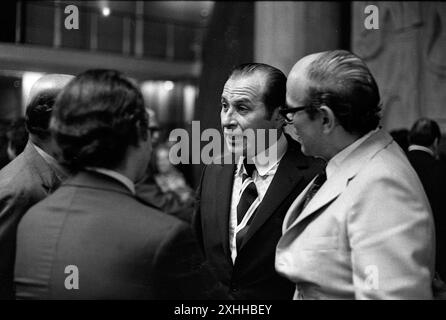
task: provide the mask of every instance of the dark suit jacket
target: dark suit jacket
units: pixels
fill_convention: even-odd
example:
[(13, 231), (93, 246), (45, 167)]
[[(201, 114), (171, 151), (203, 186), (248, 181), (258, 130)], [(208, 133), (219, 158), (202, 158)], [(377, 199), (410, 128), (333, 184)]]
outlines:
[(17, 226), (24, 213), (33, 205), (44, 198), (55, 189), (59, 186), (62, 176), (57, 176), (55, 170), (43, 159), (30, 142), (28, 142), (27, 146), (21, 154), (0, 171), (0, 299), (10, 299), (14, 298), (13, 285), (13, 276)]
[(288, 148), (280, 163), (276, 173), (257, 211), (239, 251), (234, 266), (232, 262), (229, 245), (229, 221), (234, 174), (236, 168), (236, 164), (226, 165), (213, 164), (205, 167), (202, 176), (201, 183), (198, 190), (198, 200), (194, 220), (194, 226), (201, 242), (206, 256), (215, 270), (220, 281), (226, 286), (229, 293), (234, 299), (292, 299), (295, 285), (276, 273), (274, 264), (276, 246), (281, 235), (283, 219), (290, 205), (311, 180), (323, 168), (323, 162), (303, 155), (299, 144), (287, 136)]
[[(174, 298), (224, 298), (217, 293), (219, 288), (202, 259), (202, 255), (190, 226), (176, 218), (163, 213), (138, 201), (125, 186), (118, 181), (105, 175), (93, 172), (81, 172), (67, 180), (56, 192), (31, 208), (19, 224), (17, 235), (17, 251), (15, 269), (16, 298), (59, 299), (151, 299)], [(79, 276), (79, 288), (68, 290), (64, 284), (70, 274), (66, 273), (66, 266), (76, 266)]]
[(154, 179), (152, 174), (148, 174), (143, 180), (135, 185), (137, 198), (148, 205), (153, 206), (166, 213), (174, 216), (188, 223), (191, 223), (194, 207), (193, 199), (190, 201), (182, 202), (174, 192), (163, 192)]
[(436, 270), (440, 275), (443, 280), (446, 280), (446, 203), (445, 199), (446, 193), (446, 165), (441, 161), (436, 159), (428, 153), (420, 150), (408, 151), (408, 158), (418, 175), (422, 183), (431, 206), (434, 218), (436, 233)]

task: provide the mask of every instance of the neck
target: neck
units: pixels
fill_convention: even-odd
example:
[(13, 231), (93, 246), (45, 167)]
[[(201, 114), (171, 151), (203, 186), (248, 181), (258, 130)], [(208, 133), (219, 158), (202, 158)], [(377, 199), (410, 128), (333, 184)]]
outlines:
[(139, 181), (144, 175), (147, 167), (147, 165), (139, 147), (129, 146), (126, 151), (126, 155), (123, 162), (118, 167), (113, 169), (115, 171), (125, 176), (135, 183)]
[(52, 141), (47, 139), (41, 139), (33, 135), (30, 135), (30, 139), (32, 143), (41, 149), (48, 154), (52, 156), (54, 156), (54, 149), (52, 143)]
[(335, 156), (340, 152), (352, 144), (356, 141), (361, 138), (361, 137), (362, 136), (349, 134), (344, 132), (344, 133), (339, 134), (334, 136), (334, 138), (332, 142), (328, 148), (327, 146), (327, 158), (324, 160), (328, 161)]

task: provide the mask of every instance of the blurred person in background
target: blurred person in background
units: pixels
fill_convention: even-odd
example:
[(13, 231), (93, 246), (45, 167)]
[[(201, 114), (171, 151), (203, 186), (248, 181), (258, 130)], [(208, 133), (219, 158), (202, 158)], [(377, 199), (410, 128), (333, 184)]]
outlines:
[(172, 192), (178, 195), (182, 202), (186, 202), (190, 201), (193, 197), (194, 192), (191, 187), (187, 185), (186, 181), (182, 173), (174, 166), (172, 164), (169, 159), (169, 152), (170, 148), (167, 144), (163, 144), (158, 146), (155, 150), (155, 163), (154, 178), (156, 182), (163, 192)]
[(398, 145), (400, 146), (403, 151), (407, 154), (409, 145), (409, 130), (407, 129), (396, 129), (398, 130), (393, 130), (389, 132), (390, 134)]
[(43, 76), (35, 83), (31, 89), (26, 110), (25, 123), (29, 136), (28, 142), (23, 152), (0, 171), (0, 299), (10, 299), (14, 298), (13, 285), (13, 276), (17, 226), (21, 218), (30, 207), (54, 191), (66, 177), (67, 173), (57, 162), (55, 158), (57, 152), (54, 146), (49, 129), (49, 123), (54, 103), (57, 95), (62, 89), (73, 77), (66, 75), (52, 74)]
[(438, 152), (441, 139), (441, 133), (439, 125), (434, 120), (426, 118), (421, 118), (415, 122), (410, 131), (409, 136), (410, 145), (408, 149), (408, 158), (418, 175), (422, 183), (430, 203), (434, 217), (435, 228), (436, 232), (436, 270), (440, 278), (444, 281), (446, 280), (446, 203), (445, 199), (446, 191), (446, 164), (438, 159)]
[(7, 151), (8, 156), (11, 161), (18, 156), (25, 148), (28, 141), (28, 132), (25, 126), (25, 118), (19, 118), (12, 122), (7, 131), (8, 144)]
[[(155, 179), (155, 173), (158, 172), (156, 162), (156, 152), (152, 152), (150, 162), (145, 175), (141, 180), (136, 183), (136, 196), (143, 202), (153, 206), (168, 214), (170, 214), (190, 224), (192, 218), (194, 201), (194, 197), (190, 196), (182, 196), (174, 191), (163, 188), (159, 185)], [(151, 138), (153, 149), (156, 150), (160, 142), (159, 140), (161, 128), (157, 119), (156, 113), (153, 109), (145, 108), (149, 116), (149, 129), (151, 133)]]

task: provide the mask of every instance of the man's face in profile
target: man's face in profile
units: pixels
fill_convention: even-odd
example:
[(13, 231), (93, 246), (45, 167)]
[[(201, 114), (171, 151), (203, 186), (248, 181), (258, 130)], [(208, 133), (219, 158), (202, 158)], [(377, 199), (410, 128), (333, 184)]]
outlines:
[[(247, 129), (265, 129), (267, 130), (280, 128), (280, 124), (276, 117), (271, 117), (268, 113), (267, 109), (263, 101), (263, 95), (265, 87), (265, 82), (267, 78), (262, 72), (257, 72), (246, 76), (237, 76), (229, 78), (224, 87), (221, 99), (221, 123), (226, 144), (230, 152), (238, 154), (254, 154), (254, 149), (256, 145), (254, 139), (247, 138), (243, 136)], [(265, 135), (268, 136), (268, 131)]]

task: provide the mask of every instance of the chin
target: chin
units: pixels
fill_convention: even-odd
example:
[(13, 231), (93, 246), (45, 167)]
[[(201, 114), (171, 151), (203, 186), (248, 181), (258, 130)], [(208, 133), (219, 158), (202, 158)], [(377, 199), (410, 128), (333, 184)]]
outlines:
[(239, 154), (243, 153), (244, 149), (243, 145), (242, 144), (232, 143), (233, 142), (229, 139), (227, 139), (226, 142), (226, 147), (227, 149), (230, 153)]
[(309, 151), (308, 153), (308, 149), (301, 143), (301, 150), (304, 155), (308, 156), (312, 156), (312, 155)]

